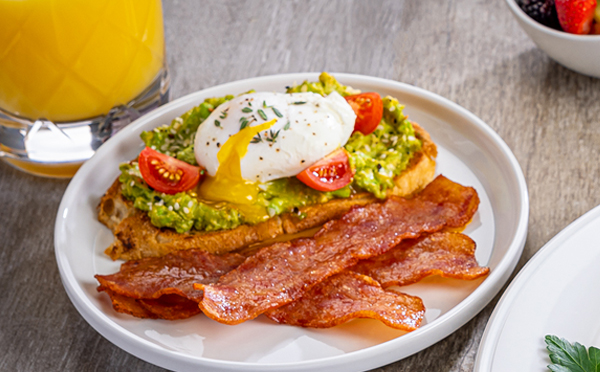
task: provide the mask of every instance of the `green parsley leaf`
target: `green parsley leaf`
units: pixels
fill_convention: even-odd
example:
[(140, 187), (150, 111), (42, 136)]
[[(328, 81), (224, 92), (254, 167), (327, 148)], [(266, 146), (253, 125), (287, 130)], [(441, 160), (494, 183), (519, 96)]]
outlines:
[(545, 340), (552, 364), (547, 367), (554, 372), (600, 372), (600, 348), (592, 347), (586, 350), (586, 347), (576, 342), (572, 344), (565, 339), (552, 335), (546, 335)]

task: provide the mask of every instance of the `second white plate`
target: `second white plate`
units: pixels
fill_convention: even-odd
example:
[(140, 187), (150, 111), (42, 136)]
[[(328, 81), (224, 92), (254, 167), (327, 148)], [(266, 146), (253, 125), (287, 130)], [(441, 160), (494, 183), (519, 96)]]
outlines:
[(600, 306), (600, 297), (597, 292), (600, 276), (600, 207), (596, 207), (574, 222), (549, 241), (523, 268), (504, 294), (486, 327), (478, 353), (475, 372), (501, 372), (505, 371), (542, 372), (548, 371), (547, 365), (551, 364), (544, 339), (546, 335), (553, 335), (588, 346), (600, 346), (600, 324), (598, 313)]
[(331, 371), (359, 371), (385, 365), (428, 347), (453, 332), (477, 314), (498, 292), (508, 278), (520, 257), (526, 236), (529, 205), (525, 181), (518, 163), (504, 142), (482, 121), (458, 105), (427, 91), (393, 81), (357, 75), (335, 74), (339, 81), (359, 89), (397, 97), (406, 107), (406, 113), (428, 131), (439, 147), (438, 172), (459, 183), (475, 187), (481, 199), (479, 211), (465, 232), (478, 243), (477, 256), (480, 263), (491, 267), (491, 274), (484, 280), (469, 282), (434, 277), (404, 288), (405, 292), (422, 297), (427, 308), (425, 325), (409, 334), (388, 328), (373, 320), (357, 320), (329, 329), (307, 329), (278, 325), (262, 317), (236, 326), (225, 326), (200, 315), (184, 321), (142, 320), (114, 312), (106, 295), (97, 293), (94, 273), (106, 274), (118, 271), (119, 263), (111, 261), (102, 251), (112, 242), (112, 234), (96, 219), (96, 204), (118, 174), (118, 164), (136, 157), (142, 147), (139, 133), (166, 123), (209, 97), (237, 94), (253, 89), (260, 91), (283, 91), (285, 86), (306, 80), (318, 80), (318, 73), (306, 73), (263, 77), (226, 84), (198, 92), (172, 102), (139, 119), (124, 129), (100, 148), (95, 156), (84, 165), (70, 183), (59, 208), (55, 230), (55, 252), (62, 280), (69, 297), (82, 316), (102, 335), (121, 348), (147, 361), (172, 370), (257, 371), (305, 371), (319, 369)]

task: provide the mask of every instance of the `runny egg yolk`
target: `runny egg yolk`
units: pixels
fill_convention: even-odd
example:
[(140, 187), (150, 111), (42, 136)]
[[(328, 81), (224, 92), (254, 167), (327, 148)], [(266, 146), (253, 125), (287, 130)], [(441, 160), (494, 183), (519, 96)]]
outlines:
[(254, 204), (259, 191), (258, 183), (253, 182), (246, 180), (242, 177), (241, 166), (241, 161), (248, 151), (248, 147), (253, 138), (260, 132), (268, 129), (278, 121), (274, 119), (259, 125), (252, 127), (247, 127), (230, 137), (221, 148), (217, 155), (219, 166), (214, 177), (207, 177), (200, 186), (198, 194), (203, 199), (214, 201), (224, 201), (230, 203), (240, 210), (244, 215), (253, 220), (266, 220), (269, 216), (265, 207)]

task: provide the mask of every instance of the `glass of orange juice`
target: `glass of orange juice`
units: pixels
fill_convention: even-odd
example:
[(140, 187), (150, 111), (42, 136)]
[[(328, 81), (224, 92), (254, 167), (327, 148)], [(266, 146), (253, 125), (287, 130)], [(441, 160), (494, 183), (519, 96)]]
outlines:
[(169, 79), (166, 63), (163, 21), (161, 0), (0, 0), (0, 157), (11, 164), (31, 173), (54, 177), (71, 177), (81, 164), (93, 155), (94, 151), (114, 133), (142, 114), (168, 101)]

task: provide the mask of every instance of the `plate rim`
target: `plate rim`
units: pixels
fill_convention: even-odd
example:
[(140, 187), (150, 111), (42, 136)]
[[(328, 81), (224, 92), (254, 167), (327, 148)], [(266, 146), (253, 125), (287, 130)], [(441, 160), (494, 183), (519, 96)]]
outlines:
[(490, 371), (493, 366), (493, 360), (497, 349), (498, 343), (506, 322), (510, 314), (511, 306), (519, 295), (528, 285), (528, 279), (535, 275), (552, 256), (558, 251), (565, 249), (564, 243), (569, 239), (578, 233), (589, 224), (600, 218), (600, 204), (580, 216), (556, 234), (535, 253), (519, 271), (503, 294), (491, 315), (485, 329), (478, 349), (474, 367), (474, 372), (483, 371)]
[[(57, 214), (54, 232), (55, 255), (63, 285), (70, 299), (82, 317), (102, 336), (122, 349), (142, 359), (165, 368), (173, 368), (174, 363), (166, 363), (161, 357), (171, 361), (173, 357), (184, 360), (174, 365), (182, 367), (191, 364), (220, 371), (226, 371), (239, 368), (247, 371), (260, 370), (303, 370), (317, 366), (322, 368), (340, 366), (339, 359), (343, 361), (342, 365), (355, 365), (363, 358), (363, 354), (372, 353), (374, 348), (378, 348), (377, 353), (387, 364), (399, 360), (393, 356), (391, 343), (396, 339), (374, 346), (336, 356), (305, 361), (273, 364), (226, 361), (202, 357), (195, 357), (168, 350), (126, 331), (93, 305), (80, 288), (70, 267), (66, 255), (59, 248), (59, 237), (63, 221), (62, 217), (76, 183), (88, 169), (93, 167), (102, 154), (109, 151), (108, 146), (101, 146), (93, 157), (82, 166), (68, 186), (62, 199)], [(506, 157), (520, 193), (520, 210), (519, 219), (514, 236), (506, 252), (495, 269), (474, 291), (458, 304), (431, 323), (434, 327), (427, 325), (402, 337), (409, 352), (402, 359), (434, 344), (430, 343), (425, 347), (416, 346), (411, 341), (415, 338), (427, 337), (426, 334), (437, 334), (436, 342), (451, 334), (480, 312), (502, 288), (515, 268), (524, 247), (527, 234), (529, 211), (529, 201), (527, 187), (522, 170), (513, 153), (499, 135), (477, 116), (459, 105), (430, 91), (397, 81), (364, 75), (330, 72), (340, 80), (352, 81), (352, 85), (377, 85), (383, 88), (401, 90), (424, 99), (432, 101), (451, 111), (465, 117), (495, 143)], [(197, 97), (210, 94), (210, 90), (219, 90), (242, 85), (286, 81), (290, 82), (318, 78), (319, 72), (277, 74), (238, 80), (200, 90), (178, 98), (156, 109), (125, 127), (110, 140), (114, 143), (133, 134), (137, 128), (174, 108), (183, 106), (192, 102), (198, 102)], [(473, 314), (460, 322), (455, 328), (455, 317), (460, 313), (469, 309)], [(153, 355), (149, 357), (144, 349), (149, 347)]]

